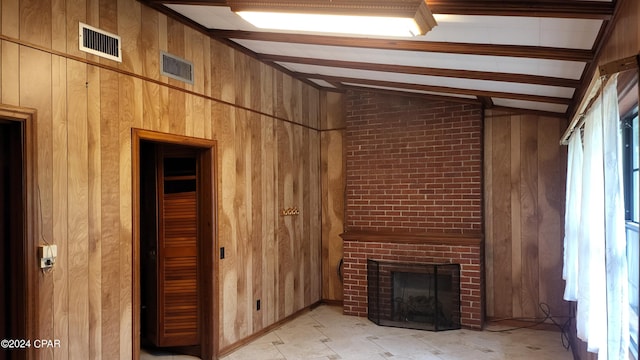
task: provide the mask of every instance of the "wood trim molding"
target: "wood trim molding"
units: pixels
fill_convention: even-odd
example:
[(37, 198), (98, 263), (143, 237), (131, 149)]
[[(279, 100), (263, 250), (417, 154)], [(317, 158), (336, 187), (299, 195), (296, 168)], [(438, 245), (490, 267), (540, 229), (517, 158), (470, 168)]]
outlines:
[[(138, 79), (187, 94), (229, 106), (263, 116), (264, 116), (308, 129), (318, 131), (319, 129), (278, 116), (274, 113), (271, 114), (244, 106), (205, 94), (184, 88), (139, 74), (122, 69), (109, 63), (89, 60), (84, 58), (47, 48), (15, 38), (0, 34), (0, 39), (21, 46), (44, 52), (48, 54), (59, 56), (63, 58), (83, 63), (92, 66), (119, 74), (129, 76)], [(276, 69), (285, 73), (294, 78), (299, 79), (319, 90), (318, 85), (301, 78), (287, 70), (279, 69), (277, 66)], [(223, 39), (216, 39), (216, 41), (226, 41)], [(250, 55), (257, 59), (257, 55)], [(322, 90), (329, 90), (324, 88)]]
[(640, 67), (640, 55), (635, 55), (628, 57), (607, 63), (599, 66), (599, 76), (610, 76), (617, 73), (622, 72), (626, 70), (638, 70)]
[(562, 332), (558, 325), (551, 323), (541, 322), (542, 319), (506, 319), (490, 317), (486, 317), (485, 320), (485, 327), (490, 328), (493, 326), (499, 326), (501, 330), (505, 327), (522, 328), (527, 328), (537, 330), (543, 330), (547, 331)]
[(469, 79), (510, 82), (576, 88), (580, 85), (579, 80), (544, 76), (521, 74), (464, 70), (435, 68), (416, 66), (409, 66), (360, 62), (298, 57), (293, 56), (266, 54), (259, 54), (258, 59), (265, 62), (280, 62), (313, 65), (332, 67), (374, 71), (399, 73), (429, 76), (449, 77)]
[(493, 102), (492, 98), (487, 96), (477, 96), (478, 101), (480, 102), (485, 109), (489, 109), (494, 107), (495, 105)]
[(614, 12), (612, 18), (604, 23), (596, 39), (591, 51), (594, 53), (594, 59), (590, 62), (589, 62), (583, 71), (581, 78), (581, 85), (573, 95), (573, 101), (567, 110), (567, 117), (571, 119), (576, 116), (582, 101), (589, 91), (589, 86), (598, 69), (603, 50), (608, 43), (619, 20), (621, 11), (620, 11), (622, 4), (629, 0), (619, 0), (614, 2)]
[[(217, 183), (216, 179), (217, 165), (217, 141), (208, 139), (184, 136), (132, 128), (131, 133), (132, 141), (131, 145), (132, 187), (132, 268), (132, 292), (133, 296), (132, 305), (132, 359), (140, 359), (140, 339), (141, 321), (140, 314), (141, 294), (140, 283), (141, 279), (140, 268), (140, 142), (144, 140), (162, 144), (176, 144), (182, 146), (196, 148), (200, 151), (198, 161), (209, 162), (209, 167), (203, 167), (201, 177), (202, 187), (200, 196), (202, 200), (198, 210), (203, 218), (198, 231), (203, 234), (198, 245), (202, 255), (199, 266), (203, 276), (200, 280), (201, 292), (201, 298), (210, 300), (202, 304), (200, 355), (201, 359), (215, 359), (218, 351), (219, 343), (218, 336), (220, 332), (218, 301), (218, 283), (219, 264), (215, 255), (218, 244), (217, 205)], [(203, 271), (203, 269), (213, 269), (213, 271)]]
[(218, 356), (222, 357), (227, 355), (241, 347), (248, 344), (264, 335), (288, 322), (289, 322), (309, 312), (319, 306), (324, 302), (319, 301), (299, 310), (288, 316), (274, 323), (251, 335), (243, 339), (224, 348), (219, 351)]
[(400, 89), (461, 95), (474, 96), (481, 96), (510, 99), (548, 103), (552, 104), (571, 105), (572, 99), (568, 98), (564, 98), (547, 96), (511, 93), (483, 90), (468, 89), (407, 83), (386, 81), (373, 80), (362, 78), (354, 78), (338, 76), (323, 75), (307, 73), (299, 73), (299, 75), (311, 79), (318, 79), (328, 81), (332, 81), (351, 84), (376, 86)]
[(442, 101), (465, 104), (469, 104), (481, 106), (481, 102), (476, 98), (450, 96), (416, 92), (407, 92), (396, 90), (373, 87), (369, 86), (349, 84), (350, 85), (342, 85), (345, 90), (351, 89), (366, 92), (372, 92), (391, 95), (392, 96), (399, 96), (417, 98), (434, 101)]
[(567, 119), (566, 113), (558, 113), (549, 111), (526, 109), (517, 108), (502, 106), (494, 106), (489, 109), (493, 110), (502, 111), (512, 114), (528, 114), (553, 118), (563, 119)]
[(607, 20), (612, 17), (614, 8), (612, 2), (602, 2), (588, 1), (580, 2), (560, 0), (528, 1), (523, 1), (513, 0), (509, 1), (491, 0), (460, 0), (456, 1), (448, 0), (429, 0), (428, 5), (432, 12), (436, 14), (475, 15), (502, 16), (531, 16), (532, 12), (539, 17), (573, 18), (594, 19), (600, 19)]
[(410, 244), (448, 245), (475, 246), (479, 246), (483, 243), (484, 235), (480, 233), (464, 234), (453, 234), (429, 232), (419, 233), (386, 232), (368, 231), (354, 230), (356, 231), (348, 231), (340, 235), (344, 241), (367, 242), (397, 243)]
[(334, 306), (343, 308), (344, 301), (342, 300), (320, 299), (320, 305)]
[(145, 0), (150, 3), (165, 4), (173, 4), (194, 5), (198, 5), (221, 6), (227, 6), (227, 0)]
[[(35, 180), (35, 169), (37, 150), (35, 136), (35, 125), (37, 121), (37, 113), (35, 109), (0, 104), (0, 119), (20, 122), (22, 127), (23, 145), (23, 192), (22, 196), (25, 207), (23, 215), (24, 233), (23, 248), (23, 277), (25, 281), (22, 293), (17, 296), (23, 300), (25, 314), (23, 321), (25, 339), (33, 339), (42, 338), (39, 327), (41, 312), (40, 306), (42, 299), (40, 299), (41, 285), (45, 293), (52, 292), (53, 288), (51, 274), (39, 281), (39, 266), (37, 262), (36, 251), (38, 243), (38, 234), (44, 230), (39, 228), (38, 212), (42, 211), (38, 205), (39, 190)], [(24, 352), (25, 359), (35, 358), (35, 349), (31, 347)], [(22, 354), (17, 357), (21, 358)]]

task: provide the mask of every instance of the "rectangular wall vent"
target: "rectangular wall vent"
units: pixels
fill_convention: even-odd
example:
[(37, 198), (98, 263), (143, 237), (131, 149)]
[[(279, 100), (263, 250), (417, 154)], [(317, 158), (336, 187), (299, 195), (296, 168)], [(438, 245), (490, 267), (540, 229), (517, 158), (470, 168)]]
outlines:
[(193, 68), (193, 64), (187, 60), (183, 59), (171, 54), (161, 51), (161, 74), (168, 77), (188, 83), (193, 84), (194, 75)]
[(80, 22), (79, 25), (79, 50), (119, 62), (122, 62), (121, 44), (121, 38), (117, 35), (95, 28)]

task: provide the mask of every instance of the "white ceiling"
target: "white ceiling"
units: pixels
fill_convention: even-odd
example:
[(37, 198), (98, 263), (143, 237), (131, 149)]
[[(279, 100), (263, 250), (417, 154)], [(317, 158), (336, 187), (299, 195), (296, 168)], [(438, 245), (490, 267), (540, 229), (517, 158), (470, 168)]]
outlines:
[(386, 50), (363, 48), (346, 48), (338, 46), (314, 45), (251, 40), (236, 39), (235, 42), (259, 54), (269, 54), (349, 61), (424, 67), (493, 72), (504, 72), (516, 74), (544, 75), (564, 78), (579, 79), (584, 69), (585, 62), (510, 57), (488, 56), (397, 50)]
[[(361, 37), (319, 36), (288, 32), (286, 37), (278, 35), (286, 32), (264, 31), (256, 28), (235, 14), (221, 1), (165, 0), (146, 0), (154, 6), (167, 8), (169, 12), (193, 21), (216, 37), (227, 39), (248, 50), (261, 60), (288, 70), (295, 76), (323, 88), (339, 90), (352, 86), (455, 97), (481, 102), (486, 106), (524, 109), (569, 116), (586, 84), (585, 80), (594, 68), (590, 65), (604, 33), (611, 20), (616, 5), (615, 1), (548, 0), (544, 3), (567, 5), (570, 9), (553, 13), (536, 1), (485, 1), (492, 10), (483, 11), (491, 14), (477, 15), (478, 11), (456, 10), (453, 14), (436, 12), (443, 6), (472, 0), (427, 0), (428, 5), (435, 1), (434, 14), (438, 25), (424, 36), (398, 41), (390, 39), (374, 39)], [(520, 11), (507, 11), (500, 8), (500, 4), (517, 6)], [(597, 10), (598, 14), (584, 15), (583, 7)], [(442, 49), (436, 48), (440, 43), (448, 47)]]

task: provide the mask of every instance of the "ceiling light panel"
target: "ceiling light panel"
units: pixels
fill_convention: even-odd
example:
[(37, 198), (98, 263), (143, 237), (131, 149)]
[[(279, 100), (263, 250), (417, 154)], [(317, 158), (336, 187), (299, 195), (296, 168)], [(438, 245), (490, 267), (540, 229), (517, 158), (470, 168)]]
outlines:
[(294, 0), (264, 1), (240, 0), (228, 0), (227, 3), (231, 9), (248, 22), (259, 28), (277, 30), (364, 35), (371, 36), (414, 36), (423, 35), (437, 24), (427, 5), (425, 0), (330, 0), (308, 0), (304, 1)]
[(237, 12), (241, 17), (258, 28), (281, 30), (326, 33), (352, 34), (359, 35), (386, 36), (400, 37), (407, 36), (414, 36), (420, 33), (420, 30), (416, 23), (407, 18), (379, 17), (371, 17), (340, 15), (289, 13), (259, 12)]

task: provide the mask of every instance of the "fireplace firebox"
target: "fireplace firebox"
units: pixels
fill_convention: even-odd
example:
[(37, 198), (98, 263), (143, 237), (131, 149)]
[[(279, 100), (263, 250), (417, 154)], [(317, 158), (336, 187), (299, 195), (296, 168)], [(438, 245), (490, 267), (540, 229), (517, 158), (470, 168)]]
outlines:
[(368, 304), (368, 318), (378, 325), (399, 327), (435, 331), (460, 329), (460, 264), (438, 264), (406, 263), (383, 261), (368, 259), (367, 264)]

